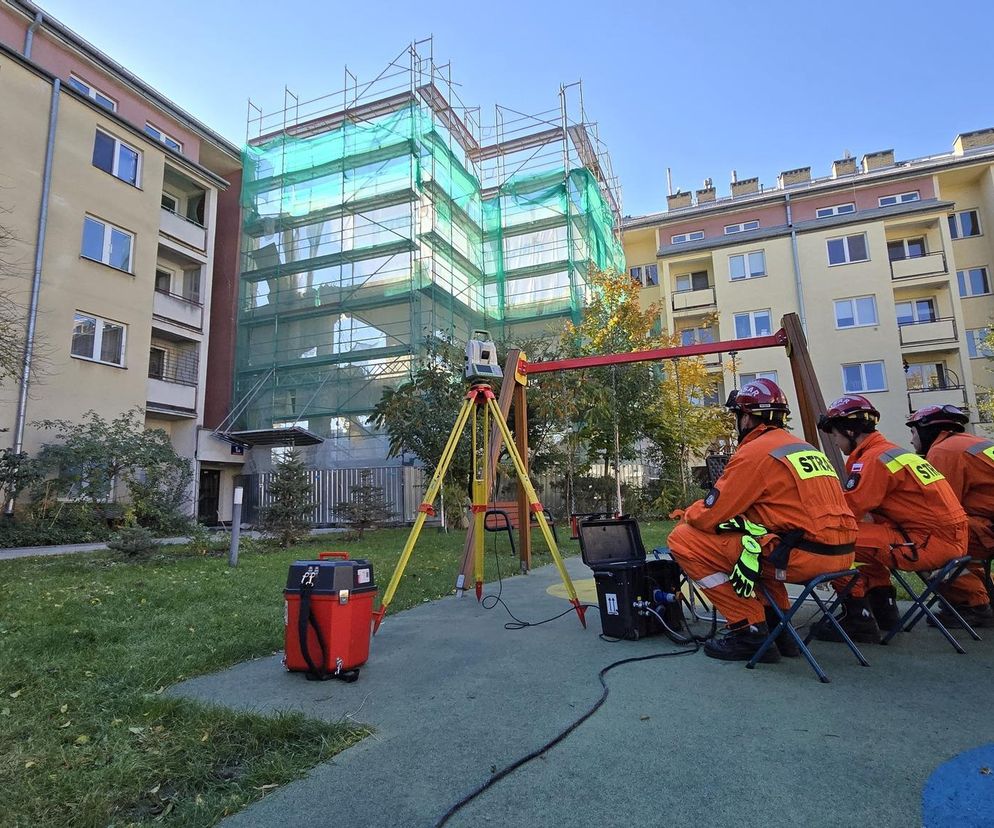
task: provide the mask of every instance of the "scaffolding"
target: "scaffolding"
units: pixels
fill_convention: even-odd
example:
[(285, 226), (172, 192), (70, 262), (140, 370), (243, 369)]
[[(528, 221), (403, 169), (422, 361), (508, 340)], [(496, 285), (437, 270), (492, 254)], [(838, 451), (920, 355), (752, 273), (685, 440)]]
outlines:
[(559, 106), (533, 116), (495, 105), (492, 123), (482, 124), (480, 108), (465, 106), (455, 92), (449, 65), (435, 65), (431, 39), (411, 44), (372, 81), (362, 84), (346, 67), (342, 92), (302, 103), (286, 88), (283, 109), (268, 115), (249, 102), (242, 196), (243, 219), (235, 387), (241, 429), (302, 426), (325, 437), (316, 466), (331, 467), (384, 459), (386, 450), (367, 420), (383, 389), (406, 379), (424, 357), (431, 337), (460, 342), (480, 327), (505, 340), (557, 335), (565, 319), (578, 320), (586, 300), (589, 268), (625, 270), (618, 234), (621, 194), (596, 126), (585, 117), (580, 83), (559, 87)]

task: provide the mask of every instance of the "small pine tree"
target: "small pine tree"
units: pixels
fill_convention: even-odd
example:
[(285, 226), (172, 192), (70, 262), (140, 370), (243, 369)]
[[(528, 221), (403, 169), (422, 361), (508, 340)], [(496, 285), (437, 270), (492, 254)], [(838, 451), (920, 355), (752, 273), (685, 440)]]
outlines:
[(358, 533), (358, 540), (362, 540), (364, 529), (374, 528), (389, 520), (394, 514), (386, 502), (383, 488), (373, 484), (373, 472), (368, 469), (361, 471), (359, 484), (352, 487), (350, 500), (337, 503), (337, 510), (345, 522)]
[(290, 449), (276, 465), (270, 484), (271, 504), (262, 511), (260, 527), (265, 534), (275, 540), (284, 549), (308, 536), (310, 527), (308, 516), (314, 507), (313, 486), (308, 479), (307, 470), (296, 449)]

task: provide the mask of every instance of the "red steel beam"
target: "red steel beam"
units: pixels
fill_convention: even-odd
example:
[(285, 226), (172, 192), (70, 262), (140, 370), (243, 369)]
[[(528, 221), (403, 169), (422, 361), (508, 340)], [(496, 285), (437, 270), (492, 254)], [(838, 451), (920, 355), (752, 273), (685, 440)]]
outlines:
[(773, 347), (784, 347), (789, 343), (785, 331), (783, 327), (774, 334), (767, 336), (747, 338), (636, 352), (592, 356), (542, 362), (530, 362), (523, 365), (524, 372), (532, 375), (557, 371), (579, 369), (646, 361), (655, 361), (673, 358), (732, 352)]

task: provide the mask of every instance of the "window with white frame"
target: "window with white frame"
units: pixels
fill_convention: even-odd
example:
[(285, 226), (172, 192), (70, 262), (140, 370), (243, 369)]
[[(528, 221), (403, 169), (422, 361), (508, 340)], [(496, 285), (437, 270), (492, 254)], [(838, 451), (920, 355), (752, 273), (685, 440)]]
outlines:
[(119, 366), (124, 366), (126, 326), (88, 314), (75, 312), (71, 351), (73, 357)]
[(95, 134), (92, 162), (94, 166), (134, 186), (139, 186), (139, 177), (141, 154), (137, 149), (98, 129)]
[(957, 239), (974, 236), (978, 236), (982, 234), (979, 219), (979, 215), (977, 210), (970, 210), (953, 213), (948, 215), (948, 221), (950, 233), (953, 239)]
[(728, 235), (747, 231), (751, 230), (758, 229), (759, 225), (759, 220), (753, 220), (736, 224), (728, 225), (724, 227), (724, 234)]
[(675, 292), (678, 293), (702, 290), (706, 290), (710, 287), (708, 274), (706, 270), (691, 273), (679, 275), (675, 278)]
[(816, 209), (816, 218), (825, 218), (838, 215), (850, 214), (856, 212), (856, 208), (854, 203), (843, 204), (820, 208)]
[(936, 311), (935, 300), (931, 297), (895, 302), (895, 309), (898, 325), (903, 325), (936, 321), (938, 317)]
[(111, 266), (130, 273), (132, 261), (133, 234), (127, 231), (89, 216), (85, 216), (84, 221), (81, 252), (82, 256)]
[(883, 361), (870, 361), (842, 365), (843, 386), (845, 393), (858, 393), (887, 390)]
[(70, 75), (67, 85), (84, 95), (90, 98), (105, 108), (111, 111), (117, 111), (117, 102), (113, 99), (96, 88), (91, 84), (81, 79), (75, 75)]
[(735, 339), (754, 337), (772, 335), (772, 317), (770, 309), (766, 309), (734, 314)]
[(990, 290), (987, 267), (977, 267), (957, 271), (957, 277), (960, 296), (964, 298), (990, 294)]
[(729, 268), (730, 280), (734, 281), (761, 277), (766, 275), (765, 254), (763, 250), (729, 256)]
[(705, 235), (703, 230), (700, 230), (671, 236), (671, 244), (677, 244), (700, 240), (704, 239)]
[(926, 390), (945, 389), (953, 387), (954, 383), (950, 383), (945, 364), (940, 362), (937, 363), (916, 363), (908, 364), (905, 369), (907, 390)]
[(710, 343), (714, 341), (714, 333), (711, 327), (692, 327), (684, 329), (679, 332), (680, 340), (682, 346), (686, 346)]
[(654, 264), (646, 264), (648, 265), (637, 266), (630, 268), (630, 276), (634, 282), (646, 287), (653, 286), (658, 284), (658, 265)]
[(182, 152), (183, 144), (163, 131), (149, 123), (146, 122), (144, 130), (146, 134), (166, 145), (168, 147), (178, 152)]
[(836, 327), (840, 329), (847, 328), (878, 325), (878, 320), (876, 304), (874, 295), (852, 297), (835, 300), (835, 309)]
[(752, 373), (744, 373), (739, 375), (739, 388), (745, 387), (745, 385), (758, 379), (767, 379), (779, 384), (778, 377), (778, 372), (774, 370), (772, 371), (760, 371)]
[(920, 197), (919, 191), (914, 191), (893, 195), (883, 196), (878, 199), (878, 203), (880, 207), (890, 206), (895, 204), (919, 201)]
[(990, 330), (989, 328), (966, 329), (966, 340), (968, 348), (968, 352), (971, 359), (986, 357), (987, 358), (994, 357), (994, 351), (985, 342)]
[(828, 240), (827, 246), (829, 265), (838, 265), (869, 260), (866, 234), (855, 234)]
[(180, 198), (170, 193), (164, 191), (161, 195), (160, 201), (161, 207), (175, 214), (179, 214), (180, 210)]
[(924, 237), (916, 237), (897, 240), (891, 240), (887, 242), (888, 256), (890, 261), (897, 261), (922, 257), (927, 255), (926, 241)]

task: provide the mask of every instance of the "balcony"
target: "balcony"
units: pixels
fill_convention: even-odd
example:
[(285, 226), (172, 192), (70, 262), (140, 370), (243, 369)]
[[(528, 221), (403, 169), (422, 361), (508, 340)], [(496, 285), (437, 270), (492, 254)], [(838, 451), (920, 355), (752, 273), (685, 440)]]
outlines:
[(674, 313), (681, 313), (681, 315), (689, 315), (693, 313), (703, 313), (715, 308), (716, 304), (714, 287), (703, 289), (677, 292), (672, 295), (672, 305)]
[(916, 350), (925, 350), (934, 349), (938, 346), (951, 346), (942, 350), (954, 350), (958, 348), (958, 337), (956, 323), (954, 318), (942, 318), (937, 320), (899, 323), (899, 337), (902, 348)]
[(962, 408), (966, 406), (966, 386), (947, 384), (940, 387), (909, 389), (907, 395), (908, 399), (909, 411), (914, 411), (924, 406), (933, 405), (940, 406), (950, 404)]
[(201, 331), (203, 327), (203, 306), (199, 303), (176, 294), (162, 290), (156, 289), (154, 293), (153, 304), (153, 314), (160, 317)]
[(164, 343), (158, 345), (154, 340), (150, 350), (147, 385), (147, 403), (149, 408), (161, 413), (171, 414), (178, 417), (191, 417), (196, 415), (197, 401), (197, 389), (199, 374), (199, 356), (196, 350), (189, 349), (177, 350)]
[(172, 413), (179, 416), (190, 417), (195, 416), (197, 401), (197, 389), (195, 385), (186, 385), (150, 377), (147, 381), (147, 404), (149, 408), (161, 413)]
[(206, 228), (194, 220), (186, 218), (163, 206), (160, 210), (160, 231), (164, 234), (173, 238), (192, 248), (202, 252), (206, 250)]
[(890, 261), (892, 280), (896, 281), (918, 279), (925, 277), (948, 277), (948, 272), (944, 251), (938, 251), (927, 255), (900, 259), (895, 259)]

